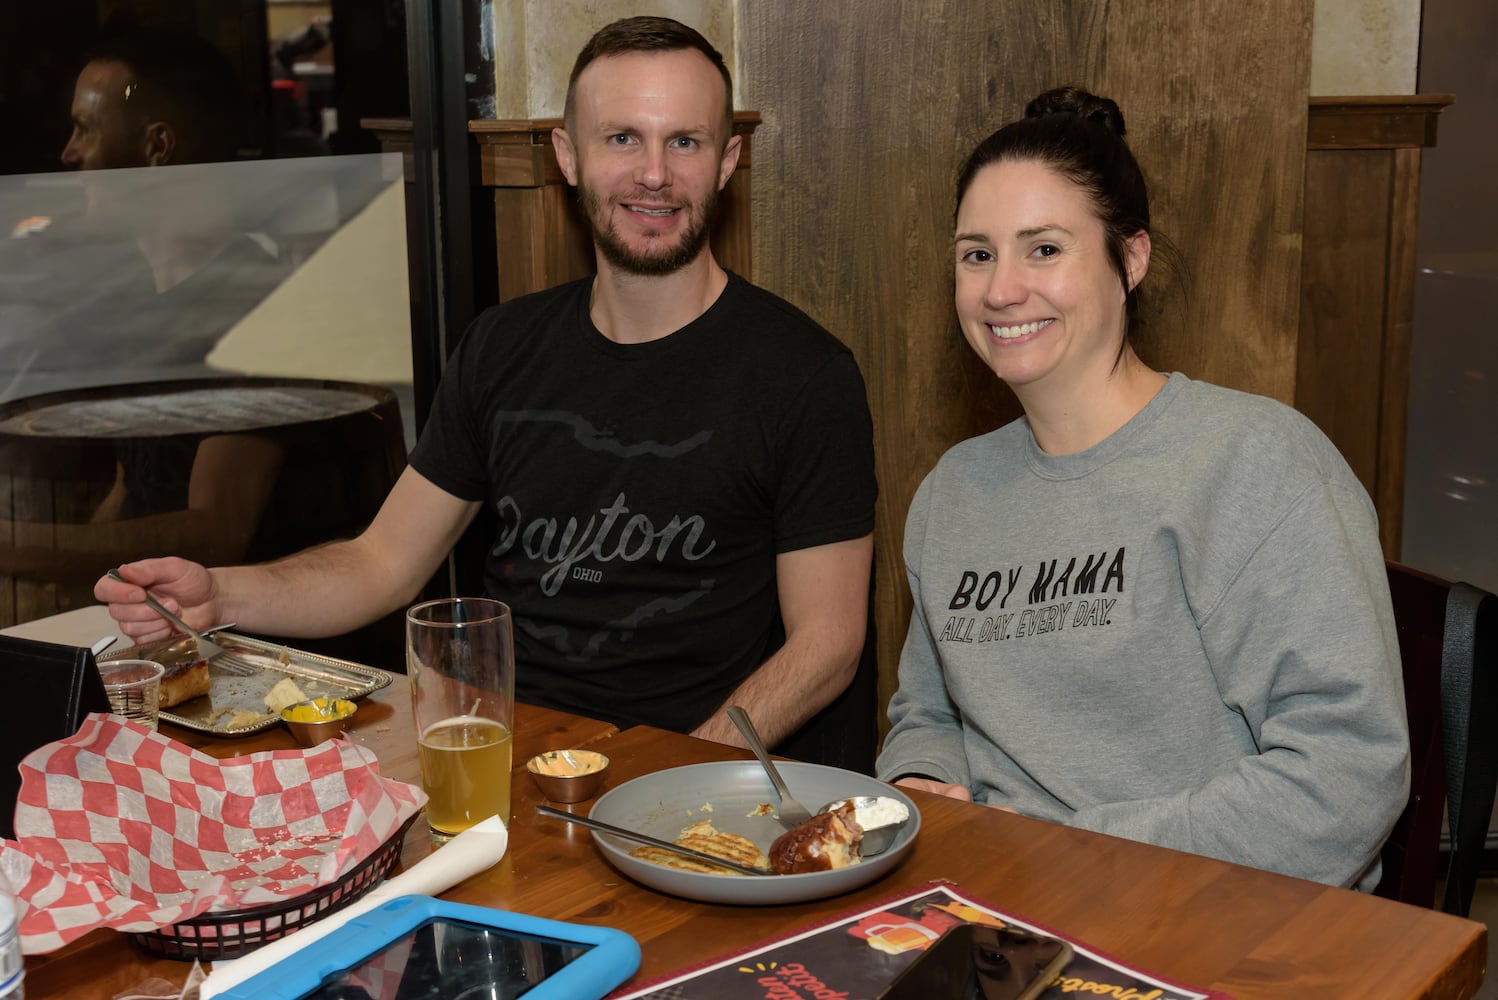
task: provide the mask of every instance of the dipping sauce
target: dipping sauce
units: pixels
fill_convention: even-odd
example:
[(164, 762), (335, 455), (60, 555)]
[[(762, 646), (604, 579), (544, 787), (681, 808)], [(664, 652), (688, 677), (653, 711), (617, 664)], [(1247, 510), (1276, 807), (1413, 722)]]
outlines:
[[(855, 799), (854, 817), (859, 826), (866, 831), (903, 823), (909, 816), (908, 808), (897, 799), (882, 796), (875, 798), (861, 798)], [(839, 800), (838, 805), (847, 800)]]
[(314, 699), (309, 703), (291, 706), (282, 712), (282, 717), (288, 721), (304, 723), (315, 723), (341, 719), (353, 714), (356, 708), (353, 702), (340, 699), (330, 701), (326, 697)]
[(556, 777), (573, 777), (594, 772), (604, 767), (604, 759), (602, 755), (592, 751), (555, 750), (542, 753), (531, 759), (529, 766), (535, 773)]

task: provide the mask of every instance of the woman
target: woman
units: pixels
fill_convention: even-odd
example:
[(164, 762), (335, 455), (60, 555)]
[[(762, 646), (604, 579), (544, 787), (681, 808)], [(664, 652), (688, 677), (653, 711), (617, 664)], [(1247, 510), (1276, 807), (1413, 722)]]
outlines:
[(1398, 654), (1374, 514), (1366, 493), (1330, 442), (1303, 416), (1273, 401), (1154, 371), (1138, 357), (1128, 337), (1152, 251), (1147, 192), (1114, 102), (1068, 88), (1039, 96), (1017, 120), (978, 145), (959, 175), (955, 241), (957, 314), (969, 346), (1019, 397), (1025, 418), (950, 449), (921, 485), (908, 516), (904, 552), (915, 605), (878, 770), (884, 779), (1072, 825), (1335, 884), (1371, 889), (1378, 879), (1378, 851), (1406, 801), (1408, 748)]

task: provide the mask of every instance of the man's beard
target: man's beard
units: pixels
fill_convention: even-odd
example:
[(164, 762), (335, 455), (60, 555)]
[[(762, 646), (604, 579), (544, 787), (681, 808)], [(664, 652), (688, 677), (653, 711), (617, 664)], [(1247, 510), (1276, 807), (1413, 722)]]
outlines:
[[(620, 236), (612, 221), (603, 224), (603, 203), (594, 191), (582, 183), (578, 184), (578, 197), (596, 246), (607, 262), (619, 271), (640, 276), (663, 276), (677, 272), (692, 263), (706, 246), (717, 211), (719, 193), (715, 188), (710, 190), (704, 199), (694, 205), (683, 206), (681, 211), (691, 213), (687, 226), (681, 233), (675, 246), (658, 253), (641, 253), (628, 246)], [(647, 237), (647, 245), (660, 241)]]

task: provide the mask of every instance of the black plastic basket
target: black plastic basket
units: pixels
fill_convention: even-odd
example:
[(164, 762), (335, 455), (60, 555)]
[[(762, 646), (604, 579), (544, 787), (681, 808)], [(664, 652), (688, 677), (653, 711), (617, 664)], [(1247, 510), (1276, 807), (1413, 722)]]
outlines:
[(406, 835), (418, 812), (371, 855), (335, 882), (302, 896), (239, 911), (207, 914), (153, 931), (131, 933), (132, 940), (147, 952), (167, 958), (208, 960), (237, 958), (348, 906), (377, 885), (398, 862)]

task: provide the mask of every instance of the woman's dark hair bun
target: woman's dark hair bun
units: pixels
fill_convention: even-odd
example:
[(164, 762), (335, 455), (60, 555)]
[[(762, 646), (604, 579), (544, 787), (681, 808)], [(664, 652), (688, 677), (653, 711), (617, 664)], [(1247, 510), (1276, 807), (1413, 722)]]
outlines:
[(1051, 116), (1073, 116), (1094, 124), (1119, 137), (1123, 137), (1126, 133), (1123, 115), (1117, 104), (1110, 99), (1097, 96), (1079, 88), (1069, 86), (1054, 89), (1041, 94), (1030, 101), (1025, 110), (1025, 118), (1037, 118)]

